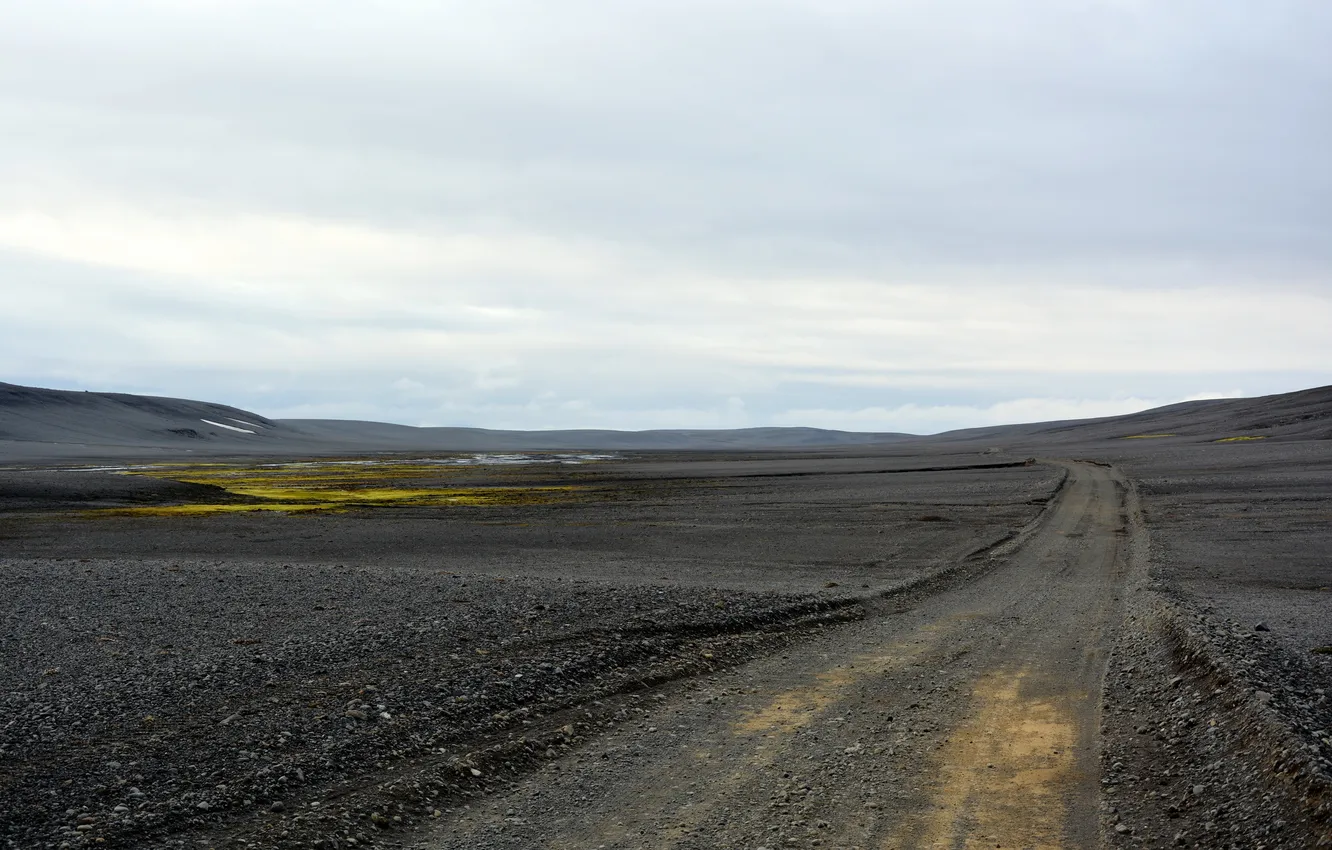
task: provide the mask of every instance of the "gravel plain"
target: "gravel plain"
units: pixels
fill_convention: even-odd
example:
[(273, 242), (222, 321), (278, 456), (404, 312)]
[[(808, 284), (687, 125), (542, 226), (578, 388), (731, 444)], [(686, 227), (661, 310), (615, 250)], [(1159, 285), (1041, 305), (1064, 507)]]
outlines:
[[(123, 515), (124, 508), (237, 500), (214, 487), (106, 472), (0, 469), (0, 700), (0, 837), (10, 848), (451, 846), (473, 834), (507, 847), (532, 816), (502, 801), (580, 783), (594, 761), (623, 759), (628, 771), (671, 746), (653, 732), (754, 690), (759, 663), (832, 650), (878, 628), (905, 629), (922, 600), (968, 592), (1053, 502), (1063, 480), (1058, 466), (1024, 463), (1028, 455), (1086, 458), (1113, 465), (1128, 483), (1122, 622), (1108, 630), (1098, 744), (1102, 841), (1109, 847), (1332, 847), (1332, 522), (1332, 441), (1306, 438), (1216, 443), (1204, 437), (1014, 443), (996, 454), (985, 446), (907, 446), (875, 451), (627, 455), (597, 463), (450, 471), (449, 486), (574, 487), (575, 496), (557, 502), (456, 508), (393, 506), (307, 514), (249, 513), (196, 517)], [(881, 771), (923, 770), (950, 734), (942, 719), (909, 727), (862, 717), (859, 739), (844, 748), (825, 735), (830, 775), (772, 775), (755, 807), (780, 814), (803, 811), (782, 833), (801, 847), (869, 846), (839, 834), (818, 788), (869, 786), (867, 752)], [(934, 689), (907, 701), (941, 718), (961, 710), (966, 678), (912, 667)], [(664, 830), (652, 843), (620, 838), (606, 846), (709, 846), (707, 834)], [(965, 632), (1007, 642), (1014, 626), (993, 624)], [(938, 665), (956, 663), (941, 644)]]
[(1011, 460), (985, 470), (908, 470), (996, 462), (965, 455), (944, 458), (880, 457), (824, 460), (661, 457), (584, 466), (469, 471), (465, 484), (571, 481), (597, 496), (555, 504), (453, 508), (385, 507), (306, 516), (263, 512), (199, 517), (123, 516), (114, 508), (232, 497), (190, 485), (114, 473), (17, 471), (0, 475), (7, 510), (0, 522), (0, 607), (5, 617), (0, 682), (6, 717), (0, 733), (0, 833), (10, 846), (395, 846), (475, 797), (482, 797), (655, 705), (653, 688), (685, 677), (710, 674), (865, 614), (863, 601), (949, 569), (1001, 542), (1039, 514), (1061, 479), (1055, 470)]

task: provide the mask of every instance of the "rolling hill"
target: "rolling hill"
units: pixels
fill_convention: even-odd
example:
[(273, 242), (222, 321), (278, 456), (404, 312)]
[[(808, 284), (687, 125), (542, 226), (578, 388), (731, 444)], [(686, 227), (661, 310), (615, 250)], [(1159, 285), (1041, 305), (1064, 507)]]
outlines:
[(964, 445), (994, 443), (1021, 445), (1080, 443), (1167, 435), (1196, 440), (1241, 438), (1332, 439), (1332, 386), (1256, 398), (1186, 402), (1119, 417), (974, 428), (925, 437), (896, 433), (849, 432), (811, 428), (753, 428), (729, 430), (664, 429), (641, 431), (588, 430), (506, 431), (459, 427), (416, 427), (389, 423), (319, 419), (272, 419), (251, 411), (211, 402), (127, 394), (47, 389), (0, 383), (0, 462), (143, 456), (291, 455), (378, 452), (569, 450), (721, 450), (830, 449), (892, 445), (908, 441)]

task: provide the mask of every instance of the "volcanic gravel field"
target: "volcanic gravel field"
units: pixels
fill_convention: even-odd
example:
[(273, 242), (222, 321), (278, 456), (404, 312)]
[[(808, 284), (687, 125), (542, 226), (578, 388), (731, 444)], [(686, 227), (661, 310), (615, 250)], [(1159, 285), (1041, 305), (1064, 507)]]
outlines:
[[(194, 517), (121, 515), (117, 508), (228, 498), (200, 486), (115, 472), (15, 471), (7, 475), (10, 512), (0, 528), (7, 556), (3, 563), (4, 667), (4, 830), (17, 847), (95, 841), (117, 846), (149, 846), (229, 833), (298, 846), (347, 834), (388, 837), (372, 814), (416, 823), (572, 747), (644, 700), (651, 685), (721, 668), (835, 622), (864, 616), (856, 599), (935, 575), (1006, 537), (1038, 513), (1060, 478), (1047, 467), (1010, 465), (986, 471), (880, 472), (922, 465), (909, 458), (842, 461), (847, 473), (826, 475), (819, 460), (704, 462), (664, 457), (636, 463), (447, 472), (450, 485), (548, 486), (571, 481), (593, 490), (585, 499), (558, 504), (442, 508), (380, 507), (311, 516), (261, 512)], [(297, 803), (321, 802), (317, 815), (303, 814)]]
[(206, 465), (0, 469), (0, 700), (0, 838), (11, 847), (1083, 847), (1330, 847), (1332, 443), (1320, 440), (1213, 443), (1161, 440), (1007, 447), (913, 445), (819, 453), (634, 453), (583, 462), (440, 466), (437, 458), (213, 459)]
[(1137, 478), (1146, 526), (1151, 530), (1150, 573), (1130, 608), (1131, 621), (1108, 671), (1105, 770), (1116, 819), (1182, 847), (1322, 847), (1332, 842), (1332, 574), (1332, 445), (1327, 441), (1263, 442), (1161, 447), (1116, 461)]

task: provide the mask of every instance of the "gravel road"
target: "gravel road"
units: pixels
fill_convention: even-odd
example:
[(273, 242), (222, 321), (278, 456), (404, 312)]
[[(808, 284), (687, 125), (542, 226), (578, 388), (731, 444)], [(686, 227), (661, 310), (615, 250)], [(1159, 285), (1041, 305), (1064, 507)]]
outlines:
[(1093, 846), (1098, 840), (1097, 727), (1107, 637), (1117, 624), (1125, 572), (1121, 552), (1126, 530), (1119, 485), (1107, 469), (1070, 463), (1070, 478), (1056, 504), (1020, 539), (989, 555), (993, 568), (972, 582), (903, 606), (890, 596), (871, 608), (868, 617), (732, 672), (679, 685), (652, 711), (472, 810), (455, 811), (424, 847), (911, 847), (994, 846), (1014, 847)]

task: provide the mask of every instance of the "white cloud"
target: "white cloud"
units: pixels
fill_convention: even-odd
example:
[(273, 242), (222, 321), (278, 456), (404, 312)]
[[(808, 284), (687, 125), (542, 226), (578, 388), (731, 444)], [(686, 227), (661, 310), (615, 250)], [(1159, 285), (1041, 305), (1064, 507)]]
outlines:
[(1244, 398), (1244, 392), (1239, 389), (1232, 389), (1221, 391), (1205, 391), (1192, 394), (1179, 400), (1183, 402), (1221, 399)]
[(403, 377), (393, 382), (393, 388), (410, 395), (417, 395), (426, 391), (426, 386), (418, 381)]
[(123, 202), (85, 200), (68, 205), (41, 199), (22, 206), (12, 197), (0, 210), (0, 247), (69, 262), (200, 280), (215, 288), (272, 285), (278, 294), (308, 296), (328, 285), (345, 299), (371, 298), (375, 280), (400, 281), (403, 277), (428, 273), (466, 277), (527, 275), (560, 281), (613, 267), (613, 259), (572, 242), (512, 232), (479, 233), (392, 229), (350, 222), (195, 209), (156, 211)]

